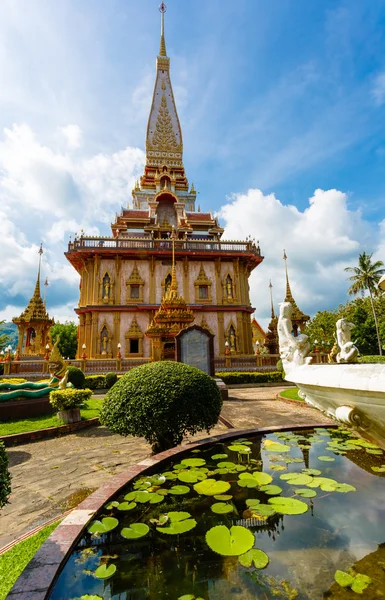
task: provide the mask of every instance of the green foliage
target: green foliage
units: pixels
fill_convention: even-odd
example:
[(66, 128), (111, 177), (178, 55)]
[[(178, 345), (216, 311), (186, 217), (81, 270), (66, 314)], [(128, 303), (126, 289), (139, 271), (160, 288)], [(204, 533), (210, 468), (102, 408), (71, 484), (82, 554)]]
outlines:
[(368, 355), (364, 356), (360, 356), (358, 360), (359, 363), (367, 363), (365, 364), (372, 363), (385, 363), (385, 356), (373, 355)]
[(51, 339), (54, 344), (58, 336), (60, 335), (60, 339), (58, 347), (62, 355), (65, 359), (74, 359), (76, 355), (78, 341), (77, 337), (78, 333), (78, 327), (75, 323), (66, 321), (65, 323), (58, 322), (53, 325), (50, 330)]
[(74, 387), (79, 389), (83, 388), (83, 387), (85, 383), (85, 377), (83, 372), (80, 368), (73, 366), (69, 366), (68, 369), (69, 373), (68, 374), (68, 382), (72, 383)]
[(88, 389), (75, 389), (67, 388), (69, 389), (52, 391), (50, 394), (50, 402), (54, 409), (60, 411), (74, 408), (79, 407), (84, 404), (90, 399), (92, 395), (92, 391)]
[(85, 383), (84, 385), (89, 389), (93, 390), (100, 389), (104, 389), (107, 387), (106, 384), (106, 377), (103, 375), (89, 375), (85, 376)]
[(37, 533), (27, 538), (13, 546), (10, 550), (0, 555), (0, 600), (4, 600), (18, 578), (37, 551), (46, 540), (52, 532), (58, 525), (61, 521), (58, 521), (45, 527)]
[(8, 502), (8, 498), (11, 492), (11, 476), (8, 470), (8, 456), (3, 442), (0, 442), (0, 509)]
[[(313, 343), (317, 339), (319, 343), (322, 341), (329, 344), (329, 350), (335, 341), (335, 324), (338, 319), (344, 318), (356, 325), (352, 332), (352, 340), (357, 346), (362, 355), (378, 355), (378, 346), (375, 321), (370, 297), (359, 297), (330, 311), (319, 311), (309, 322), (306, 328), (305, 332)], [(382, 346), (385, 346), (385, 294), (373, 298), (373, 303), (378, 321), (379, 334)], [(375, 362), (373, 359), (368, 362)], [(362, 362), (366, 362), (363, 358)]]
[(232, 526), (229, 530), (225, 525), (220, 525), (211, 528), (206, 534), (206, 542), (212, 551), (224, 556), (237, 556), (242, 555), (251, 550), (254, 544), (254, 534), (243, 526)]
[(240, 384), (253, 383), (253, 384), (282, 382), (283, 380), (281, 372), (277, 371), (263, 373), (259, 372), (220, 372), (216, 373), (216, 377), (222, 379), (225, 384)]
[(100, 414), (100, 421), (114, 432), (125, 435), (143, 436), (153, 447), (156, 452), (179, 444), (187, 433), (193, 434), (204, 429), (208, 432), (217, 423), (222, 405), (221, 395), (214, 379), (197, 369), (179, 362), (163, 361), (139, 366), (131, 370), (119, 380), (106, 395)]
[(105, 383), (107, 388), (109, 389), (117, 382), (118, 378), (116, 373), (114, 372), (110, 372), (106, 374), (105, 379)]
[(2, 350), (11, 343), (11, 337), (6, 329), (5, 321), (3, 320), (4, 321), (0, 321), (0, 351)]

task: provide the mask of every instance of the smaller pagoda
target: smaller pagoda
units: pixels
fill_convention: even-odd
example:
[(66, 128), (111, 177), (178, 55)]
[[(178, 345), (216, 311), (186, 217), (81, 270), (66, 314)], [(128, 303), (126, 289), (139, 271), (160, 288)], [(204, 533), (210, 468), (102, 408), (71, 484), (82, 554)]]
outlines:
[(285, 250), (284, 251), (283, 258), (285, 262), (286, 280), (286, 294), (284, 302), (290, 302), (292, 306), (292, 314), (291, 318), (293, 329), (293, 333), (295, 337), (300, 333), (303, 333), (307, 322), (310, 320), (310, 316), (303, 313), (298, 307), (293, 297), (290, 286), (288, 274), (287, 263), (287, 256)]
[(41, 257), (43, 253), (42, 244), (39, 250), (39, 263), (37, 279), (33, 295), (26, 308), (19, 317), (16, 317), (11, 320), (18, 326), (18, 345), (16, 354), (22, 357), (30, 356), (43, 358), (47, 353), (46, 344), (52, 345), (49, 332), (51, 327), (54, 323), (54, 319), (49, 317), (45, 304), (41, 296), (40, 285)]
[(179, 294), (175, 263), (175, 240), (176, 236), (174, 228), (171, 235), (172, 243), (172, 262), (171, 281), (169, 287), (165, 289), (160, 307), (154, 316), (150, 325), (146, 331), (146, 336), (150, 338), (152, 342), (152, 361), (167, 360), (175, 360), (175, 337), (181, 330), (189, 326), (194, 320), (194, 314), (187, 306), (183, 297)]

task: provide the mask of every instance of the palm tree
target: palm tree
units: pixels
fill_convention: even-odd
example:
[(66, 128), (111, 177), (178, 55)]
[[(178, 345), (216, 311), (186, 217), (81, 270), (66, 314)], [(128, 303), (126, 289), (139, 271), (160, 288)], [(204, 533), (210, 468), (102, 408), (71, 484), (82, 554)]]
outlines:
[(382, 355), (382, 351), (381, 342), (379, 334), (378, 323), (374, 305), (373, 297), (378, 291), (377, 285), (383, 274), (385, 274), (384, 263), (381, 261), (371, 262), (371, 260), (373, 253), (367, 255), (365, 251), (359, 255), (358, 263), (358, 267), (348, 267), (343, 270), (355, 273), (347, 280), (353, 282), (348, 291), (349, 295), (355, 295), (359, 293), (364, 293), (366, 289), (369, 291), (371, 304), (375, 323), (379, 350), (379, 354)]

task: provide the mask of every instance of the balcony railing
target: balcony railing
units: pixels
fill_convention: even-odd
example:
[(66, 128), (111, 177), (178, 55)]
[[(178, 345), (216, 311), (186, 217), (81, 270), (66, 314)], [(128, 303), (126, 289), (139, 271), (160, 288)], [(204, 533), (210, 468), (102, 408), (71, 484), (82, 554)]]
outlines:
[[(82, 236), (69, 242), (68, 247), (68, 252), (83, 250), (94, 248), (129, 250), (135, 249), (142, 250), (151, 250), (172, 252), (172, 243), (170, 239), (134, 238), (89, 237)], [(175, 247), (176, 251), (191, 252), (201, 251), (224, 252), (246, 252), (251, 253), (257, 256), (261, 256), (261, 248), (251, 241), (234, 241), (228, 240), (222, 241), (214, 240), (190, 238), (186, 240), (175, 240)]]

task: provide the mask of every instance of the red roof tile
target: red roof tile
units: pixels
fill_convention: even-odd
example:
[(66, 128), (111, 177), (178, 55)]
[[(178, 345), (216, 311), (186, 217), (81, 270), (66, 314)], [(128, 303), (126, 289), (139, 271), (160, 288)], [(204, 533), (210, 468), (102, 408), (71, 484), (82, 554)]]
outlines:
[(190, 221), (194, 220), (199, 221), (213, 221), (214, 219), (212, 218), (210, 213), (189, 212), (186, 212), (187, 219)]

